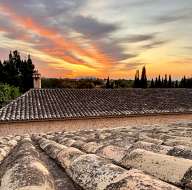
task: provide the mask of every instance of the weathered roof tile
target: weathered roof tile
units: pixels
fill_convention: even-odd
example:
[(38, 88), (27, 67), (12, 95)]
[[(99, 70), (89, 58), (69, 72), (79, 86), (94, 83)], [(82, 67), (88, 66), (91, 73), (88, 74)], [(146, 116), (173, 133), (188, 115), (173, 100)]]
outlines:
[(72, 89), (32, 89), (0, 110), (0, 122), (28, 120), (34, 120), (67, 119), (74, 118), (97, 117), (114, 117), (136, 115), (142, 114), (173, 113), (185, 113), (192, 112), (192, 90), (190, 89), (116, 89), (111, 90), (109, 89), (86, 89), (82, 90)]
[[(22, 188), (31, 190), (34, 185), (39, 190), (45, 187), (52, 190), (60, 189), (65, 190), (69, 189), (74, 190), (123, 190), (127, 189), (142, 190), (167, 190), (192, 189), (192, 149), (188, 146), (183, 146), (183, 140), (190, 139), (192, 136), (188, 135), (186, 139), (182, 134), (182, 131), (190, 131), (191, 123), (182, 122), (184, 123), (163, 124), (142, 126), (130, 126), (121, 128), (90, 130), (52, 132), (32, 135), (26, 134), (22, 136), (10, 136), (0, 138), (0, 189), (6, 190)], [(177, 146), (175, 144), (165, 145), (164, 142), (171, 140), (177, 140)], [(155, 139), (154, 142), (163, 141), (163, 144), (147, 142), (150, 137), (150, 140)], [(126, 139), (132, 138), (133, 140), (125, 143)], [(166, 139), (161, 137), (167, 133)], [(143, 136), (147, 137), (140, 140)], [(18, 170), (17, 166), (22, 169)], [(38, 180), (40, 176), (41, 180)]]

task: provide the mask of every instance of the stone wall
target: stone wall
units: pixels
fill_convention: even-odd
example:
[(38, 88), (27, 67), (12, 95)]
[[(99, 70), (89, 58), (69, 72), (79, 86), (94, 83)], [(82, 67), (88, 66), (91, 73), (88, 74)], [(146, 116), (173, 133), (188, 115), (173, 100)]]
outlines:
[(0, 123), (0, 136), (5, 136), (10, 134), (12, 135), (29, 133), (33, 133), (50, 132), (66, 130), (70, 131), (82, 129), (89, 129), (108, 128), (125, 127), (123, 126), (140, 125), (157, 124), (170, 123), (184, 121), (191, 121), (192, 123), (192, 114), (185, 114), (181, 115), (167, 115), (151, 116), (147, 116), (119, 118), (112, 118), (90, 119), (69, 120), (57, 121), (47, 121), (25, 122), (19, 123), (21, 122), (13, 123)]

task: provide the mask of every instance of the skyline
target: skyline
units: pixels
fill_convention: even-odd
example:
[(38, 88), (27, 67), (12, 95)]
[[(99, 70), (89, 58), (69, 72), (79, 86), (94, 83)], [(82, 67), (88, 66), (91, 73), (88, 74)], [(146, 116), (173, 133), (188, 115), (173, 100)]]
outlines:
[(185, 75), (190, 77), (192, 73), (192, 47), (190, 43), (192, 40), (190, 33), (192, 28), (192, 1), (181, 2), (180, 0), (174, 0), (170, 2), (163, 0), (123, 0), (120, 2), (113, 0), (109, 0), (104, 2), (100, 0), (95, 1), (91, 0), (58, 0), (54, 1), (48, 0), (15, 0), (14, 2), (10, 0), (1, 0), (0, 5), (0, 60), (6, 59), (10, 50), (18, 49), (25, 58), (30, 53), (34, 63), (43, 76), (50, 77), (67, 77), (71, 78), (88, 77), (96, 77), (105, 78), (109, 76), (112, 78), (133, 78), (136, 69), (140, 69), (145, 65), (147, 68), (148, 76), (153, 77), (159, 75), (170, 74), (175, 78)]

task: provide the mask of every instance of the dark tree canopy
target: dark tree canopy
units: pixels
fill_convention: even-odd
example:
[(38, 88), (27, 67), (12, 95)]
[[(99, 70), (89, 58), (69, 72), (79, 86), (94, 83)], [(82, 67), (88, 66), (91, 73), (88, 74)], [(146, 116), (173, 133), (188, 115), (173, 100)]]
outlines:
[(23, 93), (31, 88), (33, 88), (33, 80), (32, 76), (34, 71), (34, 66), (30, 57), (30, 55), (29, 55), (27, 60), (21, 60), (21, 58), (19, 52), (16, 50), (12, 52), (10, 52), (8, 60), (3, 61), (3, 62), (4, 63), (0, 62), (0, 83), (7, 84), (18, 87)]
[(162, 78), (161, 75), (160, 75), (154, 79), (150, 80), (152, 81), (147, 81), (146, 67), (144, 66), (142, 70), (141, 78), (139, 78), (139, 70), (136, 70), (135, 79), (133, 83), (133, 87), (136, 88), (148, 88), (146, 87), (153, 88), (192, 88), (192, 78), (186, 78), (186, 76), (184, 76), (179, 82), (178, 80), (174, 81), (172, 80), (172, 76), (170, 75), (165, 74), (164, 78), (163, 76)]
[(95, 78), (84, 78), (78, 79), (60, 78), (42, 78), (42, 88), (63, 88), (82, 89), (99, 88), (106, 88), (106, 85), (104, 80), (103, 79)]

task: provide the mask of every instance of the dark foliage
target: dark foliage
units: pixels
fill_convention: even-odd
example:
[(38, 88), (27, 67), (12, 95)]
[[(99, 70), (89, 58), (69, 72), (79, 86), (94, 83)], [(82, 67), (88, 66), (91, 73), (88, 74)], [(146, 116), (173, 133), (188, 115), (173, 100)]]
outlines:
[(180, 84), (179, 85), (180, 88), (192, 88), (192, 78), (188, 78), (188, 79), (184, 76), (181, 80)]
[(134, 86), (134, 81), (133, 80), (119, 79), (118, 80), (114, 80), (114, 88), (130, 88)]
[(139, 74), (139, 70), (136, 70), (135, 78), (134, 83), (134, 88), (140, 88), (140, 83)]
[(152, 78), (150, 88), (155, 88), (155, 83), (153, 79)]
[(147, 88), (148, 86), (147, 78), (146, 71), (146, 70), (145, 65), (142, 69), (141, 78), (140, 80), (139, 74), (139, 70), (136, 70), (135, 78), (133, 87), (136, 88)]
[(177, 81), (172, 81), (172, 78), (170, 74), (169, 77), (168, 82), (167, 79), (167, 75), (164, 76), (166, 77), (161, 79), (160, 75), (159, 77), (155, 79), (155, 83), (153, 79), (151, 81), (150, 88), (192, 88), (192, 78), (188, 78), (188, 80), (185, 76), (180, 80), (182, 81), (175, 80)]
[(19, 88), (5, 84), (0, 84), (0, 108), (8, 103), (13, 99), (14, 99), (19, 96), (20, 96), (20, 93)]
[(141, 78), (140, 83), (140, 87), (143, 88), (147, 88), (148, 84), (147, 86), (147, 78), (145, 65), (142, 70)]
[(148, 88), (146, 87), (153, 88), (192, 88), (192, 78), (186, 78), (185, 76), (180, 80), (182, 81), (175, 80), (177, 81), (173, 81), (171, 76), (170, 74), (168, 78), (166, 73), (164, 78), (159, 75), (159, 76), (154, 79), (156, 80), (152, 79), (151, 81), (147, 81), (146, 69), (147, 68), (143, 67), (141, 76), (141, 80), (139, 77), (139, 70), (136, 71), (135, 78), (133, 85), (134, 88)]
[(12, 54), (10, 51), (9, 58), (9, 59), (2, 62), (0, 62), (0, 83), (6, 84), (10, 84), (8, 85), (19, 87), (20, 91), (24, 92), (30, 89), (31, 88), (33, 88), (33, 80), (32, 76), (34, 71), (34, 66), (30, 57), (29, 55), (27, 60), (21, 60), (21, 58), (19, 53), (16, 49)]
[(111, 88), (110, 81), (109, 77), (107, 79), (106, 86), (107, 90), (109, 88)]
[(100, 87), (98, 88), (103, 88), (105, 87), (104, 80), (100, 79), (91, 78), (79, 79), (65, 79), (47, 78), (43, 78), (42, 81), (42, 87), (45, 88), (71, 88), (84, 89), (89, 88), (87, 89), (95, 88)]

